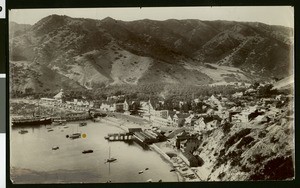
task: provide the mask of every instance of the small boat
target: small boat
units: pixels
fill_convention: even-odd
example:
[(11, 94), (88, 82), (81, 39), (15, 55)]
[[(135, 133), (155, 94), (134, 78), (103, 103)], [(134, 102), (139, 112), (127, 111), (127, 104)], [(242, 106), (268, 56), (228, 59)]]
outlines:
[(28, 133), (28, 131), (26, 130), (20, 130), (19, 133), (22, 134)]
[(118, 159), (111, 157), (110, 152), (111, 154), (110, 148), (109, 146), (109, 157), (110, 158), (106, 159), (106, 163), (110, 163), (116, 161)]
[(88, 124), (86, 122), (82, 122), (78, 125), (81, 126), (86, 126)]
[(152, 179), (149, 179), (145, 182), (152, 182)]
[(184, 171), (187, 171), (189, 169), (187, 168), (184, 168), (180, 170)]
[(172, 172), (176, 171), (176, 169), (171, 169), (170, 172)]
[(141, 174), (145, 171), (139, 171), (138, 174)]
[(116, 160), (118, 159), (112, 158), (110, 158), (105, 161), (110, 163), (111, 162), (117, 161)]
[(161, 179), (157, 182), (162, 182), (162, 179)]
[(54, 131), (53, 130), (53, 129), (49, 129), (48, 132)]
[(64, 126), (63, 128), (68, 128), (68, 126)]
[(67, 136), (71, 139), (76, 139), (81, 137), (81, 133), (75, 133), (69, 136)]
[(65, 119), (60, 119), (56, 120), (53, 120), (53, 123), (57, 125), (62, 125), (66, 123), (68, 121)]
[(52, 147), (52, 150), (58, 150), (59, 148), (57, 145), (56, 147)]
[(93, 153), (93, 150), (85, 150), (81, 153), (85, 154), (89, 153)]
[(81, 137), (77, 135), (76, 135), (70, 135), (69, 138), (72, 139), (76, 139)]
[(149, 170), (149, 168), (145, 168), (145, 170)]
[(107, 136), (103, 137), (107, 140), (109, 139), (109, 136)]

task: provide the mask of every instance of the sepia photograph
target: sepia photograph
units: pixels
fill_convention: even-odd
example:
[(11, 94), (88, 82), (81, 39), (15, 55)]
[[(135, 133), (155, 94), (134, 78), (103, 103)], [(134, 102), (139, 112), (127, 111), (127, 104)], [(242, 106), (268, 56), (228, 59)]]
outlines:
[(116, 8), (10, 9), (8, 13), (9, 71), (9, 176), (13, 184), (109, 183), (158, 182), (258, 181), (265, 180), (280, 180), (289, 181), (295, 179), (294, 84), (294, 8), (290, 6), (237, 6), (227, 7), (138, 7)]

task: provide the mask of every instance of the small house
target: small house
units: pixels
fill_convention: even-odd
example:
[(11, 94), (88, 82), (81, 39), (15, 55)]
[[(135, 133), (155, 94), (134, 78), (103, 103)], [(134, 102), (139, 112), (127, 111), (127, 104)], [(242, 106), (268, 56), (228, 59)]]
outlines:
[(180, 114), (175, 114), (173, 117), (173, 121), (175, 125), (179, 126), (183, 126), (185, 123), (185, 117), (186, 119), (189, 115), (190, 114), (186, 114), (178, 113)]

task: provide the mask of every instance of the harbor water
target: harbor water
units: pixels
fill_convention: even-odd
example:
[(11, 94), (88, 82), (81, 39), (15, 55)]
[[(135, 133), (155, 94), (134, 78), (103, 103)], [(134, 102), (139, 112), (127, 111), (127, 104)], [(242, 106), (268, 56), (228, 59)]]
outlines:
[[(119, 133), (123, 132), (121, 129), (103, 122), (97, 122), (87, 121), (87, 125), (80, 127), (78, 122), (67, 123), (66, 125), (62, 126), (46, 125), (22, 128), (28, 131), (28, 133), (20, 134), (21, 128), (13, 128), (10, 132), (10, 154), (11, 178), (14, 183), (104, 183), (108, 181), (115, 182), (144, 182), (150, 179), (154, 182), (161, 180), (164, 182), (171, 182), (178, 181), (178, 177), (174, 172), (170, 172), (172, 166), (163, 159), (160, 155), (153, 151), (145, 149), (137, 144), (133, 142), (126, 143), (121, 141), (113, 142), (109, 142), (103, 138), (109, 133)], [(77, 132), (81, 132), (81, 137), (77, 139), (71, 139), (66, 137)], [(104, 163), (109, 156), (109, 148), (110, 148), (111, 157), (118, 159), (114, 162), (110, 163)], [(93, 150), (93, 153), (82, 154), (83, 150)], [(56, 150), (53, 150), (54, 147), (60, 147)]]

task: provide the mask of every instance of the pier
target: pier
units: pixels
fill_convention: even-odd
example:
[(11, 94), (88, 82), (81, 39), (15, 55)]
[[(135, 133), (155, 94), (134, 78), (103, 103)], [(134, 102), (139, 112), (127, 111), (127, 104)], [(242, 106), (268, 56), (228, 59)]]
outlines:
[(155, 137), (148, 132), (147, 131), (143, 131), (140, 129), (132, 130), (131, 128), (130, 131), (125, 133), (113, 133), (109, 134), (104, 138), (107, 139), (109, 141), (128, 141), (132, 140), (142, 144), (145, 145), (151, 144), (158, 141), (159, 139), (156, 137)]
[(130, 133), (114, 133), (112, 134), (107, 134), (109, 135), (105, 138), (109, 141), (129, 141), (133, 140), (133, 135)]
[(147, 144), (151, 144), (157, 141), (158, 141), (158, 139), (154, 137), (151, 135), (150, 135), (146, 132), (135, 132), (134, 135), (135, 138), (141, 142)]

